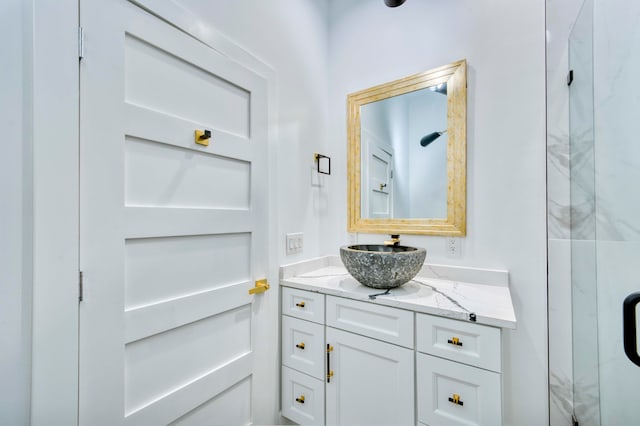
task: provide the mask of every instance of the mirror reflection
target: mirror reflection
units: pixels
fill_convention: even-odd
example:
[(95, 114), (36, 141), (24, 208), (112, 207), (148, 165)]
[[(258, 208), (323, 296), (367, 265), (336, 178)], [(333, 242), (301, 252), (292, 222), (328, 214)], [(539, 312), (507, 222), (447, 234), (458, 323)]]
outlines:
[(446, 218), (447, 212), (447, 82), (367, 104), (361, 106), (361, 186), (362, 190), (361, 207), (362, 218)]

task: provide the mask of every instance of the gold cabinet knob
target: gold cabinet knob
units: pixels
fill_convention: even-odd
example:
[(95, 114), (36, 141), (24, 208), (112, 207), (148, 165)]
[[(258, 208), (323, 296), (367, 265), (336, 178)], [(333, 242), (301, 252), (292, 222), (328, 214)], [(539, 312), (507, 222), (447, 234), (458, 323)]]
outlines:
[(453, 337), (447, 341), (450, 344), (456, 346), (463, 346), (463, 344), (458, 337)]
[(295, 306), (296, 306), (300, 308), (304, 308), (305, 306), (305, 302), (303, 301), (300, 302), (295, 304)]
[(304, 404), (305, 402), (305, 397), (306, 396), (303, 395), (299, 396), (299, 397), (295, 399), (295, 401), (301, 404)]
[(306, 349), (305, 348), (305, 344), (306, 343), (302, 342), (301, 343), (294, 345), (298, 348), (302, 350)]
[(448, 401), (453, 403), (457, 405), (463, 406), (464, 404), (462, 400), (460, 399), (460, 395), (458, 394), (453, 394), (451, 398), (450, 396), (448, 399)]

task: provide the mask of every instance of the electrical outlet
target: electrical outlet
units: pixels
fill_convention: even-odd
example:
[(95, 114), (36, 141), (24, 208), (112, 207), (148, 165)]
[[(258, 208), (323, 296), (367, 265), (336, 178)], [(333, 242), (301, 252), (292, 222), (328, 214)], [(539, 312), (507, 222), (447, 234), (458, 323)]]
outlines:
[(289, 255), (301, 253), (303, 249), (303, 233), (287, 233), (286, 236), (285, 246), (286, 248), (286, 254)]
[(460, 256), (460, 242), (459, 238), (453, 237), (448, 237), (445, 239), (446, 249), (446, 253), (448, 257), (453, 258), (459, 258)]
[(358, 234), (356, 233), (349, 233), (348, 236), (348, 240), (350, 245), (354, 245), (358, 243)]

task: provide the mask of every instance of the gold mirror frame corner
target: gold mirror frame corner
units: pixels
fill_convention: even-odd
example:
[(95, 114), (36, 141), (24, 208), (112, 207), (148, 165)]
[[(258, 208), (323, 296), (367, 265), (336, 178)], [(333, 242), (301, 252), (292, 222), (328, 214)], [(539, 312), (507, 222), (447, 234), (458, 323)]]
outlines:
[[(347, 189), (348, 194), (347, 207), (348, 232), (359, 233), (406, 234), (466, 237), (466, 161), (467, 85), (467, 63), (464, 59), (431, 70), (379, 85), (347, 95), (348, 182)], [(447, 82), (447, 130), (448, 134), (447, 159), (447, 218), (398, 219), (369, 219), (361, 217), (361, 156), (360, 107), (366, 104), (433, 86)]]

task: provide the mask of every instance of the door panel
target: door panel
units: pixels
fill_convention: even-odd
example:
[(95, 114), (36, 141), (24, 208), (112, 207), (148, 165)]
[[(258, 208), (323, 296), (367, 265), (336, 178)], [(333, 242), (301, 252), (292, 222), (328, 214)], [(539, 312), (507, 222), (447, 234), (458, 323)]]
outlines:
[(250, 400), (251, 388), (251, 380), (245, 379), (208, 401), (199, 406), (170, 424), (172, 426), (197, 426), (210, 425), (214, 426), (237, 425), (246, 425), (250, 424), (251, 418), (245, 414), (249, 412), (249, 407), (245, 406), (246, 401)]
[(127, 206), (211, 208), (248, 209), (250, 200), (250, 162), (201, 152), (194, 152), (193, 148), (180, 148), (135, 138), (127, 137), (125, 143), (125, 197)]
[[(265, 277), (267, 270), (267, 119), (266, 80), (125, 0), (82, 3), (81, 19), (86, 35), (86, 54), (81, 63), (81, 231), (80, 253), (86, 291), (80, 310), (80, 425), (155, 424), (245, 424), (254, 421), (252, 414), (261, 367), (255, 368), (269, 348), (256, 346), (259, 324), (268, 322), (263, 304), (257, 303), (265, 295), (249, 296), (254, 280)], [(207, 147), (195, 143), (194, 131), (208, 129), (213, 133)]]
[(130, 104), (134, 104), (173, 116), (191, 119), (245, 137), (249, 137), (250, 92), (243, 88), (226, 80), (214, 72), (210, 72), (211, 62), (177, 49), (173, 50), (174, 44), (163, 39), (161, 34), (148, 33), (153, 41), (136, 37), (129, 33), (125, 35), (125, 101)]
[(250, 329), (251, 325), (251, 308), (249, 304), (239, 308), (225, 312), (131, 342), (125, 345), (125, 359), (124, 363), (125, 381), (125, 407), (126, 413), (134, 412), (160, 398), (165, 394), (194, 380), (251, 351)]
[[(173, 299), (183, 298), (193, 294), (222, 287), (230, 283), (249, 282), (251, 276), (250, 253), (251, 233), (246, 233), (220, 234), (155, 238), (139, 238), (127, 239), (125, 243), (125, 309), (127, 310)], [(182, 279), (189, 276), (188, 280)]]

